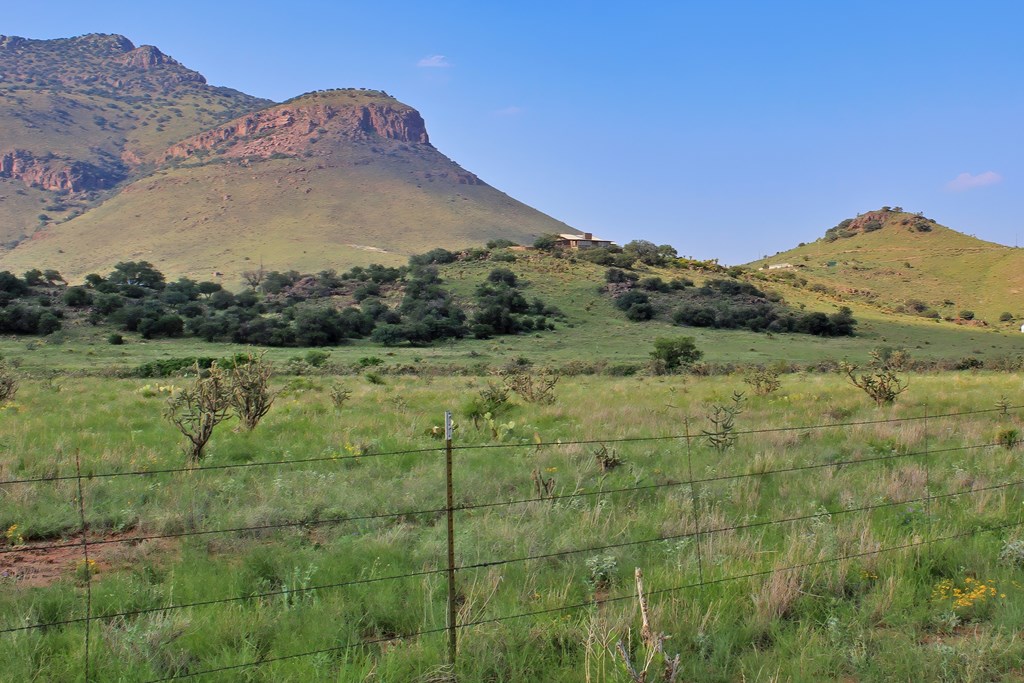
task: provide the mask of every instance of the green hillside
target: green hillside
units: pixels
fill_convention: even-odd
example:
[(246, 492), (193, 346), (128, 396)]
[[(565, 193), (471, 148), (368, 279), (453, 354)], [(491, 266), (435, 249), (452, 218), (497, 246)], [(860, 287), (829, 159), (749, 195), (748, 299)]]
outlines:
[[(884, 209), (867, 213), (833, 228), (821, 239), (749, 264), (769, 280), (805, 288), (836, 301), (861, 303), (886, 313), (901, 313), (950, 320), (962, 325), (981, 325), (982, 321), (991, 327), (1013, 328), (1024, 314), (1020, 296), (1024, 289), (1024, 251), (981, 240), (958, 232), (919, 215)], [(961, 312), (974, 312), (974, 320), (961, 320)], [(1011, 313), (1012, 320), (999, 320), (1006, 313)]]

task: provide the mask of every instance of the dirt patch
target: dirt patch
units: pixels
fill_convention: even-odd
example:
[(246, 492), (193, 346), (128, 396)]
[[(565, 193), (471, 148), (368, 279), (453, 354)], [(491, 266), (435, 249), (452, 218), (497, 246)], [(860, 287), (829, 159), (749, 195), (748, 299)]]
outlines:
[[(24, 544), (20, 546), (0, 548), (0, 582), (14, 582), (27, 587), (46, 587), (63, 578), (72, 576), (84, 566), (84, 556), (81, 533), (65, 538)], [(94, 573), (101, 573), (123, 563), (126, 548), (138, 547), (143, 541), (138, 540), (136, 534), (122, 533), (101, 535), (88, 534), (88, 555)]]

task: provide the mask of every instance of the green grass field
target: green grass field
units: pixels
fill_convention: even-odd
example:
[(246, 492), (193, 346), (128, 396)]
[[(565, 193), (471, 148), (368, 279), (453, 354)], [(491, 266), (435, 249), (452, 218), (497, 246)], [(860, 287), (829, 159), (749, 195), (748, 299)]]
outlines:
[[(665, 651), (681, 654), (681, 680), (1020, 680), (1023, 572), (1014, 561), (1020, 509), (1021, 451), (999, 444), (1020, 423), (1019, 409), (995, 410), (1000, 396), (1019, 406), (1020, 378), (1010, 373), (917, 374), (894, 406), (880, 409), (837, 375), (787, 374), (778, 393), (756, 397), (740, 376), (573, 377), (560, 380), (553, 406), (516, 401), (489, 426), (461, 416), (461, 405), (487, 384), (484, 376), (281, 376), (275, 384), (282, 392), (269, 416), (251, 433), (218, 426), (202, 468), (191, 472), (105, 477), (94, 475), (182, 468), (181, 438), (161, 416), (167, 387), (189, 381), (69, 377), (25, 379), (13, 403), (0, 412), (0, 479), (72, 478), (0, 487), (0, 528), (7, 529), (0, 630), (84, 616), (86, 571), (80, 547), (28, 553), (27, 546), (80, 543), (75, 458), (80, 458), (92, 562), (89, 680), (149, 680), (265, 661), (200, 677), (196, 680), (445, 680), (445, 549), (443, 444), (429, 435), (447, 409), (455, 412), (456, 551), (461, 625), (459, 681), (628, 681), (614, 649), (620, 639), (638, 653), (639, 612), (631, 593), (633, 568), (643, 568), (654, 627), (670, 635)], [(0, 633), (0, 659), (4, 680), (83, 680), (85, 628), (77, 624)], [(709, 430), (709, 406), (729, 404), (735, 391), (745, 391), (735, 446), (721, 453), (701, 438), (672, 438)], [(340, 409), (330, 399), (338, 385), (352, 392)], [(622, 462), (602, 472), (598, 455)], [(164, 536), (144, 541), (100, 543), (142, 536)]]

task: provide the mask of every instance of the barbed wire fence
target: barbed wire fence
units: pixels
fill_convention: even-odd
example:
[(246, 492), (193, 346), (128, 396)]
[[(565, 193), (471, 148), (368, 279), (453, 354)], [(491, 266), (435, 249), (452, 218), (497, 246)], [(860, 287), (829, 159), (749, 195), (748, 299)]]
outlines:
[[(264, 657), (225, 666), (179, 671), (154, 681), (198, 678), (300, 658), (356, 650), (370, 645), (406, 641), (430, 635), (445, 636), (447, 662), (454, 667), (458, 653), (459, 634), (475, 627), (583, 610), (636, 599), (634, 594), (596, 595), (591, 599), (496, 616), (458, 621), (458, 576), (474, 570), (681, 541), (694, 541), (698, 581), (647, 590), (647, 597), (678, 594), (713, 586), (894, 553), (1016, 528), (1024, 525), (1021, 514), (959, 531), (936, 535), (935, 507), (943, 502), (995, 493), (1024, 493), (1024, 478), (977, 484), (950, 492), (934, 493), (932, 467), (937, 457), (1017, 445), (1002, 439), (932, 449), (928, 430), (937, 420), (970, 418), (998, 412), (1006, 415), (1023, 407), (1002, 405), (997, 408), (954, 412), (873, 420), (788, 426), (734, 431), (732, 435), (758, 437), (789, 432), (811, 435), (822, 431), (884, 425), (921, 423), (924, 433), (921, 450), (895, 449), (887, 453), (731, 473), (694, 476), (693, 445), (706, 437), (691, 432), (688, 418), (682, 433), (650, 437), (626, 437), (530, 443), (458, 444), (453, 441), (451, 413), (445, 413), (444, 446), (361, 454), (217, 464), (196, 469), (192, 467), (95, 472), (85, 470), (76, 454), (75, 473), (0, 480), (0, 493), (21, 486), (74, 484), (78, 529), (59, 542), (18, 544), (0, 548), (0, 568), (5, 558), (17, 554), (35, 555), (81, 548), (79, 570), (83, 607), (82, 613), (44, 622), (0, 624), (0, 639), (21, 633), (68, 627), (84, 627), (83, 678), (94, 681), (89, 652), (94, 651), (92, 625), (184, 610), (257, 601), (277, 596), (307, 594), (428, 577), (446, 578), (446, 625), (351, 642), (331, 647)], [(444, 516), (447, 554), (433, 568), (305, 586), (294, 586), (160, 606), (93, 613), (94, 560), (90, 555), (104, 546), (189, 538), (404, 519), (419, 516)], [(443, 456), (445, 475), (445, 503), (434, 507), (287, 521), (267, 524), (90, 538), (87, 490), (91, 482), (124, 478), (154, 478), (162, 475), (227, 472), (242, 469), (269, 469), (405, 456), (434, 457)], [(537, 504), (556, 504), (591, 498), (671, 490), (686, 491), (693, 508), (678, 513), (691, 516), (691, 528), (685, 531), (506, 557), (495, 557), (459, 564), (455, 530), (460, 518), (481, 511)], [(460, 456), (499, 449), (521, 451), (660, 442), (679, 446), (686, 476), (677, 480), (560, 493), (538, 486), (538, 495), (468, 503), (456, 503), (455, 475)], [(703, 527), (699, 504), (703, 488), (719, 484), (880, 465), (915, 459), (924, 461), (924, 495), (816, 510), (811, 513)], [(778, 527), (817, 520), (917, 505), (927, 510), (927, 533), (902, 543), (837, 554), (813, 560), (741, 573), (710, 576), (712, 538), (728, 533)]]

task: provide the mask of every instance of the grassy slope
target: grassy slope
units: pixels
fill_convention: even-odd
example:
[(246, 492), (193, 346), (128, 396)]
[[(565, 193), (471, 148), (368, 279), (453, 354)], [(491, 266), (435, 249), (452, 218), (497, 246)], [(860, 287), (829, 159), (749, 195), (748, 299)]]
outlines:
[(80, 278), (90, 272), (105, 272), (120, 259), (149, 259), (169, 275), (188, 275), (207, 280), (213, 271), (223, 272), (227, 284), (239, 282), (239, 274), (262, 261), (268, 269), (313, 271), (329, 268), (343, 269), (372, 262), (402, 264), (411, 255), (442, 245), (451, 248), (470, 246), (498, 237), (530, 242), (538, 234), (566, 229), (564, 225), (486, 185), (459, 185), (445, 179), (417, 182), (409, 177), (416, 169), (432, 167), (433, 161), (413, 157), (407, 162), (383, 157), (370, 164), (321, 164), (315, 159), (273, 159), (244, 166), (237, 163), (189, 165), (163, 170), (131, 185), (107, 203), (72, 221), (49, 229), (16, 250), (0, 257), (0, 267), (19, 272), (39, 264), (57, 268), (69, 278)]
[[(154, 100), (130, 103), (111, 97), (70, 93), (55, 94), (47, 91), (0, 91), (0, 140), (4, 140), (4, 148), (26, 149), (38, 155), (52, 153), (58, 156), (89, 161), (96, 159), (96, 150), (101, 150), (112, 158), (118, 158), (124, 150), (145, 164), (160, 156), (170, 144), (215, 124), (246, 107), (252, 98), (244, 98), (240, 101), (191, 88), (174, 97), (159, 97)], [(62, 195), (26, 185), (18, 180), (0, 178), (0, 244), (27, 238), (43, 227), (37, 217), (41, 213), (47, 214), (51, 224), (66, 221), (109, 196), (107, 192), (72, 195)], [(69, 116), (54, 118), (49, 112), (56, 107)], [(94, 120), (100, 115), (107, 122), (101, 126)]]
[(820, 283), (837, 289), (845, 300), (868, 302), (881, 309), (895, 309), (911, 299), (922, 300), (945, 317), (956, 317), (961, 310), (972, 310), (991, 325), (1009, 329), (1015, 325), (998, 323), (1001, 312), (1011, 312), (1017, 319), (1024, 315), (1019, 300), (1024, 288), (1024, 251), (980, 240), (939, 225), (933, 225), (931, 232), (912, 232), (899, 223), (909, 214), (892, 213), (882, 229), (828, 242), (823, 239), (752, 263), (756, 267), (776, 263), (796, 264), (798, 275), (807, 279), (809, 284)]

